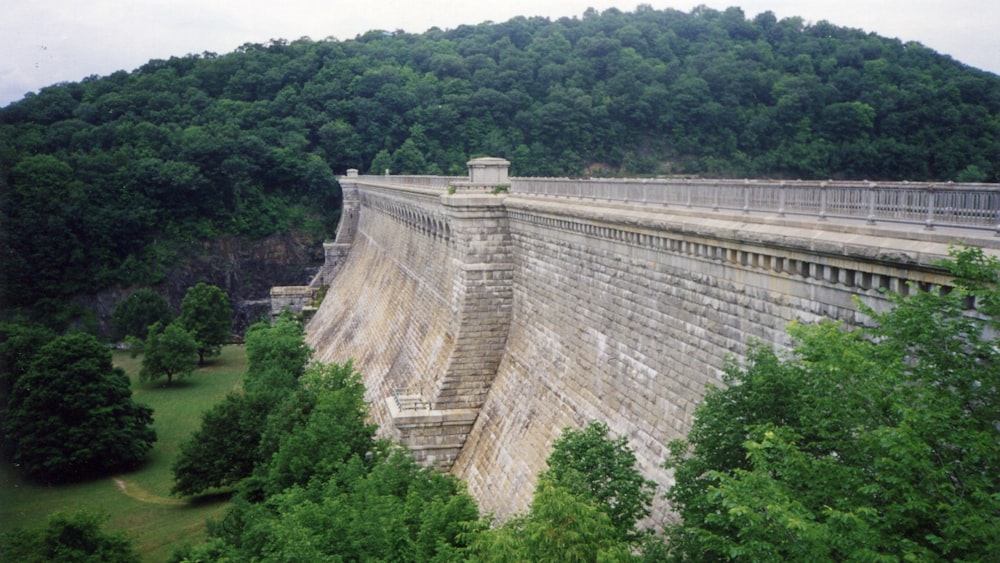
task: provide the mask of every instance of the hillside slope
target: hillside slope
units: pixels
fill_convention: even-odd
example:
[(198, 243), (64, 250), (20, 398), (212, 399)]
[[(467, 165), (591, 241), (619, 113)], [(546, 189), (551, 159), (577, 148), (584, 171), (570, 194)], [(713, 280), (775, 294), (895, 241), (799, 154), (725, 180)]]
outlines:
[(378, 172), (463, 174), (467, 159), (485, 154), (510, 159), (514, 175), (581, 175), (694, 174), (707, 176), (998, 181), (1000, 170), (1000, 77), (974, 69), (920, 46), (822, 22), (807, 25), (799, 18), (778, 19), (769, 11), (749, 20), (738, 7), (720, 11), (700, 7), (688, 13), (642, 7), (633, 13), (588, 11), (580, 18), (523, 18), (416, 34), (373, 31), (348, 41), (276, 40), (266, 45), (246, 44), (234, 52), (154, 60), (136, 70), (56, 85), (0, 110), (0, 308), (30, 307), (108, 288), (161, 283), (179, 248), (191, 242), (235, 235), (257, 238), (298, 229), (319, 237), (333, 233), (341, 198), (335, 175), (349, 168)]

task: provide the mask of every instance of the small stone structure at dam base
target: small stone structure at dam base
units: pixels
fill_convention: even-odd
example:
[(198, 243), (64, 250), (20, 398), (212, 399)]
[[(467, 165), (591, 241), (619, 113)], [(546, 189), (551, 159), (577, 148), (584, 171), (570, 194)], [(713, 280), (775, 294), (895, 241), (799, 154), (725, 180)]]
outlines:
[(660, 485), (652, 519), (654, 526), (671, 514), (661, 497), (672, 476), (661, 467), (669, 440), (684, 437), (706, 385), (718, 385), (726, 358), (742, 359), (753, 339), (784, 349), (792, 343), (784, 330), (790, 321), (813, 322), (827, 317), (853, 325), (865, 323), (853, 300), (885, 307), (883, 290), (937, 289), (950, 281), (936, 264), (956, 242), (981, 247), (996, 255), (1000, 246), (1000, 188), (994, 185), (892, 183), (660, 180), (585, 180), (508, 178), (506, 160), (486, 158), (470, 161), (470, 177), (360, 176), (353, 170), (340, 179), (346, 201), (336, 241), (326, 245), (327, 265), (307, 289), (276, 288), (272, 294), (275, 312), (309, 301), (321, 285), (330, 287), (305, 330), (317, 361), (353, 362), (364, 378), (373, 417), (382, 431), (408, 445), (418, 458), (462, 477), (482, 508), (504, 518), (528, 507), (552, 443), (566, 427), (580, 427), (593, 419), (603, 421), (635, 450), (641, 472)]

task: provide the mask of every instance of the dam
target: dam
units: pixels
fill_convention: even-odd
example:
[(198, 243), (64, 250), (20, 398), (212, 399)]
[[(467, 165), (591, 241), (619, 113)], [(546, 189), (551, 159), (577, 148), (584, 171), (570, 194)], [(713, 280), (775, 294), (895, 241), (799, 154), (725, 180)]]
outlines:
[(272, 303), (277, 311), (327, 285), (326, 296), (306, 326), (307, 340), (319, 362), (353, 362), (364, 378), (373, 417), (383, 433), (407, 444), (418, 458), (463, 478), (483, 510), (504, 518), (528, 507), (552, 443), (566, 427), (579, 427), (596, 418), (630, 441), (643, 474), (659, 484), (652, 519), (670, 517), (661, 495), (672, 479), (661, 466), (669, 441), (684, 436), (707, 385), (719, 385), (725, 362), (742, 360), (751, 341), (788, 348), (787, 324), (831, 318), (852, 326), (867, 322), (854, 303), (856, 298), (877, 308), (886, 306), (884, 291), (940, 290), (950, 282), (937, 263), (954, 243), (979, 246), (996, 255), (1000, 246), (1000, 190), (996, 185), (849, 182), (790, 182), (755, 180), (585, 180), (508, 177), (508, 161), (484, 157), (470, 161), (468, 177), (346, 175), (340, 179), (345, 205), (336, 240), (325, 245), (327, 263), (310, 288), (274, 288)]

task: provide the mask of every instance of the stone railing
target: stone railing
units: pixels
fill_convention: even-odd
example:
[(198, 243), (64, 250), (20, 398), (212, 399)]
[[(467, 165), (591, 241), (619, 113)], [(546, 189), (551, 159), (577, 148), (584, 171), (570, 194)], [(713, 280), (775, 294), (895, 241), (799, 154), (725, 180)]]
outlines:
[(890, 222), (919, 225), (929, 229), (936, 227), (954, 227), (993, 230), (1000, 236), (1000, 184), (975, 184), (884, 182), (734, 180), (600, 179), (512, 178), (509, 192), (513, 194), (586, 199), (738, 211), (747, 213), (808, 216), (819, 219), (834, 218), (863, 220), (869, 223)]
[(385, 184), (397, 186), (401, 186), (427, 188), (438, 188), (443, 192), (453, 183), (458, 182), (467, 181), (469, 177), (461, 176), (452, 177), (450, 176), (437, 176), (397, 175), (361, 175), (356, 177), (358, 181), (371, 184)]
[[(862, 220), (868, 223), (889, 222), (922, 226), (926, 229), (953, 227), (993, 231), (1000, 236), (1000, 184), (975, 184), (891, 182), (731, 180), (671, 179), (594, 179), (538, 178), (504, 178), (503, 187), (512, 194), (572, 198), (734, 211), (747, 213), (804, 216), (821, 220), (830, 218)], [(366, 183), (440, 190), (482, 187), (465, 177), (390, 175), (364, 175), (357, 179)]]

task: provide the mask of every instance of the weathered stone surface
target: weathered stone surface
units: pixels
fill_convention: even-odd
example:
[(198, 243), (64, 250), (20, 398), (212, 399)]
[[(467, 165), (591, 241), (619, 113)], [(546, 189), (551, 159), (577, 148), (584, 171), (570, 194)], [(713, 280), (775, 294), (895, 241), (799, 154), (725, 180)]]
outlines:
[[(483, 509), (504, 517), (527, 507), (552, 443), (564, 428), (602, 419), (617, 434), (627, 436), (644, 474), (660, 484), (653, 519), (668, 518), (669, 510), (659, 499), (671, 476), (660, 467), (670, 440), (684, 436), (706, 385), (717, 383), (726, 358), (742, 359), (751, 339), (782, 347), (790, 344), (785, 328), (789, 322), (833, 318), (853, 324), (865, 323), (852, 299), (884, 307), (881, 289), (905, 289), (907, 281), (929, 286), (947, 283), (933, 261), (947, 255), (949, 237), (924, 233), (912, 238), (890, 228), (770, 219), (651, 206), (476, 192), (396, 188), (374, 181), (357, 180), (359, 220), (351, 251), (308, 329), (308, 340), (321, 361), (354, 359), (364, 377), (375, 418), (383, 431), (411, 444), (425, 460), (449, 468), (466, 481)], [(393, 407), (392, 390), (405, 388), (417, 395), (424, 410)]]

